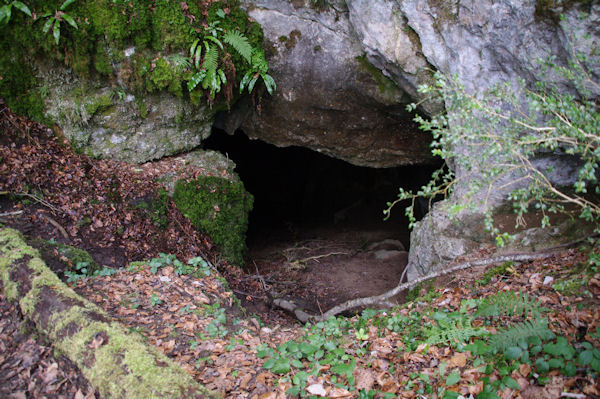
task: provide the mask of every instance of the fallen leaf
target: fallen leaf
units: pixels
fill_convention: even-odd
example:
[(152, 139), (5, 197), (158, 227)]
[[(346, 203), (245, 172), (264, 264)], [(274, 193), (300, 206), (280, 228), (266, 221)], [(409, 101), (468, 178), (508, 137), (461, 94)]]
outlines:
[(375, 382), (375, 378), (373, 374), (374, 374), (372, 370), (363, 369), (361, 368), (357, 368), (354, 373), (356, 385), (356, 389), (360, 390), (364, 389), (368, 391), (372, 388)]
[(323, 396), (321, 397), (327, 396), (327, 392), (326, 391), (321, 383), (317, 383), (319, 384), (313, 384), (309, 386), (306, 388), (307, 392), (313, 395)]
[(467, 354), (464, 352), (460, 352), (453, 355), (449, 361), (450, 368), (451, 367), (465, 367), (467, 359)]
[(58, 363), (54, 362), (45, 370), (43, 378), (44, 383), (49, 384), (56, 380), (56, 379), (58, 372)]

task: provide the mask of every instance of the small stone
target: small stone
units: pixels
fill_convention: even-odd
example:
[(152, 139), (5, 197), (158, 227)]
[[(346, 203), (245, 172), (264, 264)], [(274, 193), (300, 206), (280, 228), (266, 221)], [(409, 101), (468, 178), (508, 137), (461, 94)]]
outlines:
[(550, 276), (546, 276), (543, 281), (543, 285), (546, 286), (551, 284), (554, 280), (554, 278)]

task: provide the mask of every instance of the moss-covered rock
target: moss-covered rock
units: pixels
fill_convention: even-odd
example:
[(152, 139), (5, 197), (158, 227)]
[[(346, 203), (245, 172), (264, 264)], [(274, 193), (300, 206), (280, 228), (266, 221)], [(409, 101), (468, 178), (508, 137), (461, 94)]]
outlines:
[(241, 181), (232, 181), (221, 177), (209, 176), (189, 181), (180, 180), (176, 183), (173, 198), (177, 206), (183, 214), (191, 220), (195, 227), (207, 233), (219, 246), (224, 256), (234, 264), (243, 265), (243, 256), (246, 250), (245, 235), (248, 225), (248, 215), (253, 205), (253, 196), (246, 191)]
[[(195, 39), (204, 38), (206, 26), (218, 19), (220, 30), (237, 30), (245, 35), (253, 46), (262, 47), (263, 35), (259, 24), (251, 21), (235, 0), (188, 2), (184, 3), (170, 0), (145, 1), (77, 0), (64, 11), (77, 21), (78, 30), (62, 21), (58, 47), (51, 34), (42, 33), (45, 17), (34, 20), (15, 10), (9, 24), (0, 28), (0, 95), (14, 111), (58, 128), (80, 150), (91, 155), (141, 162), (188, 150), (199, 145), (209, 134), (216, 110), (226, 108), (227, 96), (238, 90), (225, 90), (208, 106), (208, 94), (199, 89), (188, 93), (186, 82), (196, 70), (187, 60), (188, 49)], [(249, 65), (227, 44), (218, 63), (230, 65), (229, 84), (233, 85), (240, 80)], [(62, 2), (55, 1), (29, 0), (26, 5), (37, 15), (54, 14)]]

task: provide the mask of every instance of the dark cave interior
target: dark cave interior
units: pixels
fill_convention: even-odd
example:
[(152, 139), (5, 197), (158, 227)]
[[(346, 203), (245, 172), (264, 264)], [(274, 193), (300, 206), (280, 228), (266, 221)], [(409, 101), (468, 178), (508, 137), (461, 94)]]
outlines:
[(231, 135), (215, 128), (210, 138), (205, 141), (204, 148), (218, 151), (228, 156), (236, 165), (236, 170), (248, 191), (255, 196), (254, 208), (250, 215), (248, 238), (249, 247), (258, 237), (281, 236), (282, 229), (302, 229), (325, 225), (348, 229), (380, 229), (394, 231), (408, 248), (408, 223), (402, 204), (397, 205), (388, 221), (383, 221), (383, 211), (387, 202), (395, 199), (399, 187), (414, 189), (426, 183), (432, 173), (440, 165), (417, 165), (388, 168), (359, 167), (303, 147), (289, 147), (281, 148), (259, 140), (250, 140), (241, 130)]

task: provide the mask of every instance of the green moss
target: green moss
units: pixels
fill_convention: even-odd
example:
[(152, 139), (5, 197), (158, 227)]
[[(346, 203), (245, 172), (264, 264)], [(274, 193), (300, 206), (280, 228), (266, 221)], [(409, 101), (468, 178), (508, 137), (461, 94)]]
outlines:
[[(60, 293), (61, 298), (69, 298), (77, 302), (66, 310), (51, 315), (48, 325), (48, 333), (58, 351), (68, 356), (82, 371), (96, 389), (105, 397), (125, 397), (125, 391), (128, 398), (177, 397), (195, 397), (201, 395), (211, 398), (218, 396), (194, 382), (192, 378), (157, 349), (146, 345), (137, 335), (126, 332), (122, 326), (117, 323), (107, 323), (94, 320), (86, 316), (91, 312), (107, 316), (103, 311), (80, 297), (57, 278), (47, 267), (39, 257), (39, 252), (26, 245), (20, 233), (11, 229), (3, 229), (0, 233), (0, 274), (3, 280), (7, 297), (12, 300), (17, 299), (8, 283), (9, 267), (11, 263), (26, 256), (32, 257), (27, 264), (33, 275), (31, 289), (20, 302), (23, 313), (39, 325), (38, 312), (33, 312), (41, 289), (47, 287)], [(64, 334), (64, 329), (71, 324), (77, 325), (78, 331), (71, 336)], [(91, 348), (90, 345), (101, 334), (106, 338), (98, 348)]]
[(508, 261), (502, 264), (502, 265), (491, 268), (482, 275), (481, 279), (477, 280), (477, 283), (481, 285), (486, 285), (490, 283), (493, 278), (505, 275), (508, 270), (514, 266), (514, 262)]
[(384, 94), (387, 93), (395, 93), (398, 89), (397, 85), (390, 79), (384, 75), (380, 70), (373, 65), (367, 60), (366, 55), (363, 55), (356, 58), (362, 68), (371, 75), (377, 84), (380, 92)]
[(136, 100), (136, 104), (139, 115), (143, 118), (146, 118), (148, 115), (148, 110), (147, 105), (144, 101), (143, 97), (141, 96), (137, 96), (135, 102)]
[[(111, 0), (88, 0), (75, 2), (68, 7), (67, 13), (75, 18), (80, 28), (74, 29), (63, 22), (59, 47), (55, 44), (51, 34), (42, 34), (43, 21), (35, 22), (21, 13), (15, 13), (9, 24), (0, 29), (0, 95), (14, 111), (48, 124), (56, 122), (44, 117), (44, 97), (37, 91), (37, 86), (42, 83), (37, 79), (34, 65), (53, 60), (72, 68), (83, 84), (96, 83), (98, 75), (113, 75), (113, 65), (120, 63), (125, 72), (121, 76), (131, 89), (140, 93), (157, 90), (167, 90), (180, 98), (184, 96), (185, 82), (191, 71), (185, 64), (174, 65), (164, 53), (187, 54), (190, 45), (197, 38), (202, 37), (204, 26), (220, 18), (219, 26), (225, 31), (238, 30), (246, 36), (252, 46), (262, 48), (264, 37), (260, 25), (251, 21), (235, 0), (208, 2), (180, 2), (169, 0), (158, 0), (151, 3), (141, 0), (118, 2)], [(38, 15), (55, 12), (58, 3), (39, 0), (31, 0), (26, 4)], [(238, 82), (247, 70), (248, 66), (238, 53), (226, 44), (226, 49), (231, 55)], [(136, 56), (130, 60), (125, 60), (123, 49), (136, 46)], [(200, 96), (193, 94), (191, 100), (196, 104), (201, 104)], [(228, 11), (225, 18), (218, 17), (217, 12), (222, 9)], [(152, 67), (153, 60), (157, 60), (157, 65)]]
[(187, 182), (181, 180), (176, 182), (173, 199), (181, 212), (189, 218), (196, 228), (206, 232), (219, 245), (224, 256), (234, 264), (242, 265), (244, 253), (246, 249), (245, 236), (248, 224), (248, 215), (253, 205), (253, 196), (245, 190), (242, 182), (233, 182), (223, 178), (209, 176), (211, 177), (201, 177), (193, 181)]
[(96, 70), (101, 74), (109, 76), (114, 72), (112, 67), (111, 60), (106, 49), (103, 45), (98, 45), (95, 55), (94, 60), (94, 66)]
[(95, 115), (97, 113), (104, 111), (113, 105), (113, 102), (110, 94), (106, 94), (96, 97), (87, 99), (88, 103), (85, 103), (85, 109), (87, 113), (91, 116)]

